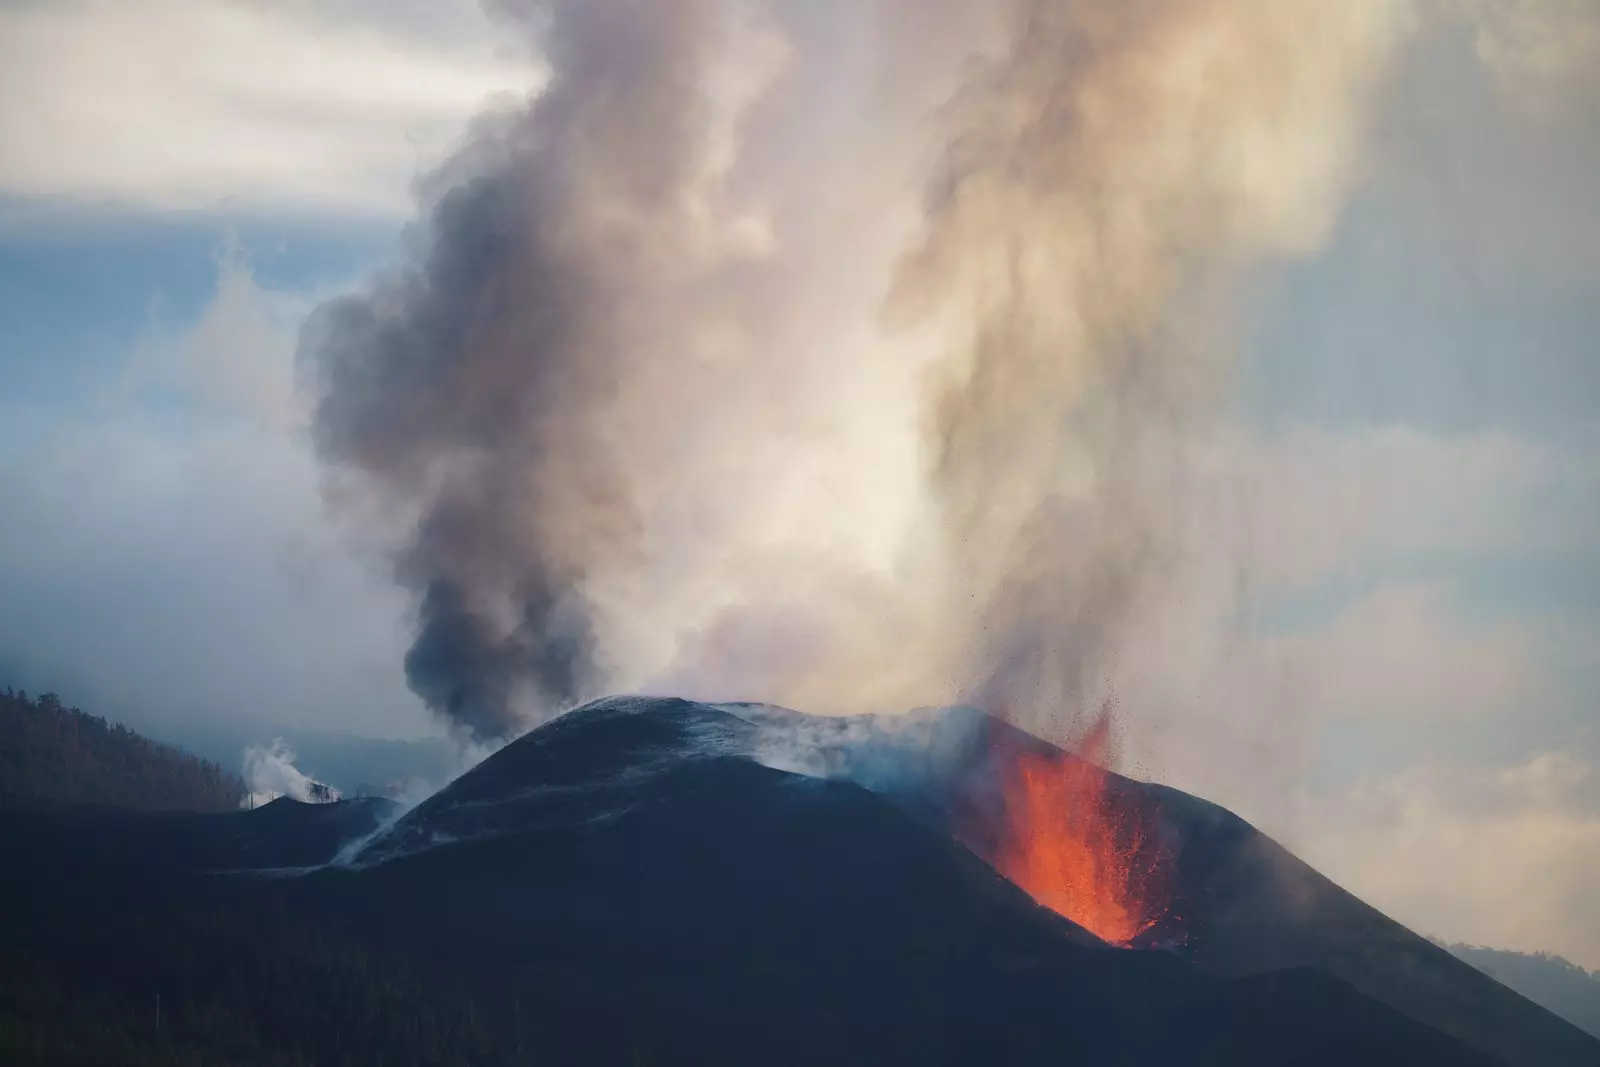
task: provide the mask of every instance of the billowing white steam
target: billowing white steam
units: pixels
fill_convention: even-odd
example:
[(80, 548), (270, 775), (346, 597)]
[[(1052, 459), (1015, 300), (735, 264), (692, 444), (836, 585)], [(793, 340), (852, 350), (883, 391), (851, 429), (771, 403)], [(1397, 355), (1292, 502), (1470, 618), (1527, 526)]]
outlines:
[(327, 803), (340, 800), (343, 796), (339, 791), (304, 774), (295, 764), (296, 754), (281, 738), (268, 745), (247, 747), (244, 754), (243, 775), (248, 791), (243, 806), (254, 808), (285, 796), (306, 803)]

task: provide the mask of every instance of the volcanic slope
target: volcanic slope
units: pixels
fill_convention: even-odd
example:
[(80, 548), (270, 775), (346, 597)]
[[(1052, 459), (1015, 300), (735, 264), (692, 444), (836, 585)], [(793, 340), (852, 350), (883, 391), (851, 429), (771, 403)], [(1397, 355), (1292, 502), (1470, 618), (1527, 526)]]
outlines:
[[(519, 739), (390, 825), (375, 808), (279, 806), (200, 821), (139, 821), (88, 811), (42, 823), (26, 813), (0, 822), (0, 849), (25, 861), (0, 866), (0, 1059), (19, 1062), (819, 1064), (1488, 1064), (1500, 1062), (1316, 970), (1289, 967), (1238, 979), (1216, 976), (1171, 952), (1114, 950), (1032, 900), (938, 826), (940, 795), (930, 784), (961, 765), (965, 744), (922, 746), (918, 729), (966, 739), (973, 721), (958, 714), (886, 724), (820, 720), (757, 706), (614, 698), (575, 711)], [(880, 743), (885, 735), (921, 754), (920, 770)], [(338, 849), (339, 859), (308, 872), (290, 869)], [(93, 1039), (116, 1055), (84, 1052)], [(881, 792), (838, 776), (843, 768)], [(243, 874), (242, 859), (268, 870)]]
[(1114, 950), (1029, 898), (954, 841), (854, 782), (776, 769), (766, 764), (806, 760), (813, 751), (794, 723), (831, 728), (772, 709), (632, 698), (607, 700), (575, 711), (506, 747), (364, 845), (350, 867), (300, 880), (296, 888), (361, 937), (452, 969), (517, 976), (547, 989), (543, 1036), (554, 1055), (595, 1062), (623, 1057), (622, 1035), (648, 1032), (661, 1062), (1039, 1063), (1488, 1063), (1494, 1061), (1315, 971), (1289, 970), (1244, 982), (1217, 979), (1171, 953)]
[[(1301, 967), (1319, 971), (1516, 1067), (1600, 1066), (1600, 1042), (1357, 899), (1238, 817), (1214, 804), (1174, 789), (1106, 773), (1103, 802), (1119, 821), (1150, 826), (1149, 846), (1166, 869), (1168, 896), (1164, 913), (1140, 943), (1169, 947), (1217, 976), (1251, 979)], [(960, 708), (915, 712), (910, 717), (831, 721), (771, 708), (758, 714), (804, 734), (820, 771), (864, 782), (928, 825), (962, 839), (979, 855), (993, 862), (1007, 833), (1001, 785), (1024, 759), (1071, 763), (1073, 757), (1002, 721)]]

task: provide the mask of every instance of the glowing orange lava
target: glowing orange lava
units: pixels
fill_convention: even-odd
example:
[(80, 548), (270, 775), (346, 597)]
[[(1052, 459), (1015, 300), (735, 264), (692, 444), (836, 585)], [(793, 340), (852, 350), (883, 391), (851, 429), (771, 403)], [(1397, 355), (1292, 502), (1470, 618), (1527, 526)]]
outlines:
[(1023, 755), (1004, 785), (1007, 824), (994, 865), (1038, 901), (1108, 942), (1126, 945), (1153, 927), (1166, 913), (1169, 903), (1163, 859), (1154, 835), (1152, 814), (1129, 804), (1115, 804), (1108, 792), (1109, 774), (1093, 761), (1106, 755), (1107, 727), (1104, 718), (1080, 747), (1081, 756)]

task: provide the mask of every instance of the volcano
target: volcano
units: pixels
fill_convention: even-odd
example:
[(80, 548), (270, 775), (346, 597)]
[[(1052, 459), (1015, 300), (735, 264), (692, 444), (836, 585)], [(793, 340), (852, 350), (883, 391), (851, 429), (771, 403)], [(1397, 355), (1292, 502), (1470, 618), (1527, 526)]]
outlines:
[[(1006, 724), (960, 708), (892, 718), (823, 719), (759, 705), (616, 697), (575, 710), (510, 744), (403, 817), (371, 804), (299, 805), (287, 800), (229, 817), (13, 813), (0, 826), (7, 855), (29, 857), (0, 874), (0, 958), (30, 959), (55, 987), (92, 986), (98, 996), (147, 998), (153, 983), (198, 999), (179, 1025), (210, 1036), (234, 981), (257, 1018), (255, 1037), (286, 1056), (316, 1040), (321, 1062), (609, 1063), (1584, 1064), (1600, 1063), (1600, 1044), (1345, 895), (1226, 811), (1172, 790), (1098, 772), (1094, 804), (1109, 821), (1108, 855), (1155, 863), (1156, 916), (1110, 940), (1070, 917), (1073, 904), (1014, 879), (1017, 768), (1073, 768), (1072, 757)], [(209, 985), (195, 980), (195, 959), (223, 943), (249, 976)], [(375, 985), (422, 1009), (366, 1008)], [(284, 991), (315, 981), (335, 991), (311, 1000)], [(174, 948), (152, 940), (151, 929), (188, 931)]]
[(1103, 810), (1106, 833), (1122, 838), (1123, 879), (1138, 919), (1116, 942), (1169, 952), (1216, 976), (1263, 984), (1286, 972), (1305, 970), (1333, 978), (1510, 1065), (1600, 1064), (1600, 1042), (1362, 902), (1241, 819), (1218, 805), (1159, 784), (1140, 782), (1101, 770), (999, 719), (960, 708), (914, 713), (906, 719), (805, 719), (828, 773), (862, 781), (922, 823), (965, 842), (975, 853), (1003, 869), (1016, 847), (1008, 795), (1017, 781), (1053, 768), (1055, 797), (1093, 801)]

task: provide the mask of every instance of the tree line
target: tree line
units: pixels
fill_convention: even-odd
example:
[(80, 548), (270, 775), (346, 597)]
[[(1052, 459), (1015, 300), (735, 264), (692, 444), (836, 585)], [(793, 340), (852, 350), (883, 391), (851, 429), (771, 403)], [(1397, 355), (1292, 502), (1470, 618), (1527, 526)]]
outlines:
[(0, 695), (0, 806), (13, 807), (46, 804), (96, 804), (143, 810), (224, 811), (238, 808), (247, 794), (242, 779), (217, 764), (146, 737), (125, 726), (63, 704), (58, 695), (49, 692), (35, 697), (8, 687)]

